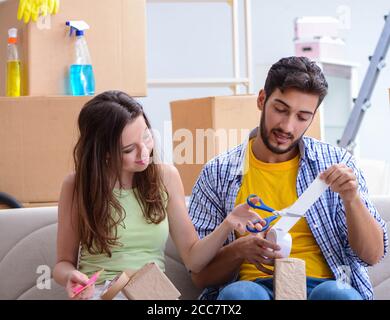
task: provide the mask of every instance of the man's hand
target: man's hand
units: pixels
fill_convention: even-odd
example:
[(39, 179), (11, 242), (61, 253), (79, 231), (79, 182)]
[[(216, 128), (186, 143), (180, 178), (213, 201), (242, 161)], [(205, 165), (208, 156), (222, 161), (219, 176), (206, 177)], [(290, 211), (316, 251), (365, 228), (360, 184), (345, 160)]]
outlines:
[(234, 242), (238, 254), (241, 259), (244, 259), (250, 263), (254, 264), (257, 268), (259, 270), (267, 274), (273, 275), (273, 271), (263, 266), (263, 264), (273, 266), (274, 264), (274, 260), (282, 257), (280, 254), (275, 252), (281, 249), (280, 246), (275, 243), (269, 241), (264, 238), (264, 233), (260, 233), (255, 235), (251, 234), (237, 239)]
[(351, 202), (355, 199), (359, 197), (358, 188), (358, 184), (357, 179), (352, 169), (348, 167), (344, 164), (337, 164), (331, 166), (325, 171), (320, 174), (320, 178), (330, 186), (331, 190), (335, 192), (340, 194), (341, 199), (345, 202)]

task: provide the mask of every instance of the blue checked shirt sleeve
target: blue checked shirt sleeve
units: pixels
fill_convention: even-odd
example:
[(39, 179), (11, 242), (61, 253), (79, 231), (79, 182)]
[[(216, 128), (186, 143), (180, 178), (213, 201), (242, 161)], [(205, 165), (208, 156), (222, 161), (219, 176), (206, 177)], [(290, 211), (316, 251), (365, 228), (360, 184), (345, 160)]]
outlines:
[[(358, 189), (360, 193), (361, 198), (371, 214), (381, 227), (383, 231), (384, 253), (381, 259), (385, 257), (388, 251), (388, 235), (387, 230), (386, 223), (381, 217), (377, 210), (374, 206), (368, 195), (368, 191), (366, 183), (361, 171), (356, 165), (354, 157), (350, 154), (350, 159), (346, 163), (346, 165), (353, 169), (358, 181)], [(344, 247), (346, 248), (346, 252), (349, 258), (356, 261), (363, 266), (366, 267), (370, 266), (369, 264), (360, 259), (352, 249), (349, 243), (348, 238), (348, 232), (346, 220), (345, 209), (343, 205), (340, 197), (338, 197), (339, 200), (337, 205), (336, 216), (337, 222), (341, 235)]]
[(189, 205), (189, 214), (200, 238), (203, 238), (213, 231), (219, 224), (221, 224), (225, 216), (220, 199), (217, 193), (217, 188), (216, 188), (218, 176), (214, 173), (213, 162), (208, 162), (201, 171), (201, 173), (194, 186), (192, 192)]

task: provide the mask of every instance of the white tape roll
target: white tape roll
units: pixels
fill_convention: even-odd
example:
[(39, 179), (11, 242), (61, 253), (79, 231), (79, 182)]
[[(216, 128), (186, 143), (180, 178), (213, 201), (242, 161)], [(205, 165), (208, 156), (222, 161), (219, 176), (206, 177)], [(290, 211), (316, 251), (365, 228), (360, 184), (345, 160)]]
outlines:
[(271, 228), (266, 235), (267, 240), (275, 243), (281, 247), (281, 250), (275, 252), (282, 254), (282, 258), (288, 258), (291, 252), (292, 244), (292, 239), (291, 234), (282, 230), (274, 228)]

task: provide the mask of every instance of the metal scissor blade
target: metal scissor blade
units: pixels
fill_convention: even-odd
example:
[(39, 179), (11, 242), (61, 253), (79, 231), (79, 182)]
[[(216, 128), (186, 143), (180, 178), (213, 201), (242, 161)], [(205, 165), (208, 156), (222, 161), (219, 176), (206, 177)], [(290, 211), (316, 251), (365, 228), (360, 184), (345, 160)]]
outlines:
[(274, 211), (273, 213), (276, 215), (284, 217), (295, 217), (293, 218), (300, 217), (304, 217), (304, 215), (300, 214), (293, 213), (288, 211), (287, 209), (284, 209), (280, 211)]

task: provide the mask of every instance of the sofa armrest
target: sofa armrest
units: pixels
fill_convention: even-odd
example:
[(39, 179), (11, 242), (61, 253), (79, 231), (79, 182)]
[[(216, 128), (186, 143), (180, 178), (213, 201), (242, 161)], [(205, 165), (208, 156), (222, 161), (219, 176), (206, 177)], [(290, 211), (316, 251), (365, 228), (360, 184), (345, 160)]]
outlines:
[[(0, 287), (0, 299), (66, 299), (66, 294), (64, 289), (55, 283), (51, 277), (56, 260), (57, 210), (56, 206), (49, 208), (29, 208), (5, 210), (0, 211), (0, 273), (7, 276), (2, 278), (2, 284)], [(46, 282), (47, 286), (43, 286), (39, 290), (37, 283), (42, 277), (42, 270), (45, 270), (48, 277)]]
[[(374, 288), (374, 298), (379, 300), (386, 299), (386, 300), (390, 299), (390, 256), (388, 255), (378, 264), (374, 266), (368, 268), (371, 282)], [(371, 199), (381, 216), (386, 222), (388, 232), (390, 232), (390, 196), (371, 196)]]

